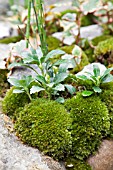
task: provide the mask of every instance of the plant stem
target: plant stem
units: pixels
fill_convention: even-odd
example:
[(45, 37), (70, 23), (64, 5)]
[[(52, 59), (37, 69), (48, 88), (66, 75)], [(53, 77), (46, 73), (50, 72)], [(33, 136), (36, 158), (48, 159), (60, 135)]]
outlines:
[(32, 98), (30, 94), (27, 90), (26, 93), (28, 96), (31, 102)]
[(14, 5), (14, 0), (9, 0), (9, 2), (10, 6)]
[(38, 11), (38, 25), (37, 26), (40, 38), (41, 44), (41, 48), (43, 52), (44, 55), (46, 55), (48, 51), (47, 47), (46, 38), (46, 33), (44, 27), (44, 15), (43, 8), (43, 4), (42, 0), (36, 0), (36, 7)]
[(24, 0), (24, 7), (27, 8), (28, 4), (28, 0)]
[(28, 11), (27, 22), (26, 35), (26, 40), (27, 38), (26, 44), (26, 48), (28, 48), (29, 41), (30, 31), (30, 26), (31, 12), (31, 0), (28, 0)]

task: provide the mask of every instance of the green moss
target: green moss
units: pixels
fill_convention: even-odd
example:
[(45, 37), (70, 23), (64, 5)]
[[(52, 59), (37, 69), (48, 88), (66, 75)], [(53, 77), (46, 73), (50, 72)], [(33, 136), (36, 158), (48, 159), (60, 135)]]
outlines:
[(15, 43), (23, 39), (23, 36), (13, 36), (15, 37), (11, 37), (5, 38), (0, 40), (0, 43), (7, 44), (11, 43)]
[[(67, 159), (65, 163), (66, 165), (66, 170), (92, 170), (92, 169), (88, 163), (87, 165), (87, 162), (76, 159), (70, 157), (70, 158)], [(72, 167), (70, 167), (71, 164)]]
[(108, 65), (113, 62), (113, 38), (109, 38), (111, 39), (108, 39), (99, 43), (96, 48), (95, 47), (94, 53), (98, 61), (106, 65)]
[(48, 36), (47, 39), (48, 50), (50, 51), (55, 49), (59, 47), (60, 47), (60, 41), (58, 39), (51, 36)]
[(86, 98), (82, 97), (81, 93), (78, 93), (77, 96), (72, 98), (73, 99), (68, 99), (65, 103), (65, 107), (66, 107), (68, 111), (70, 111), (71, 116), (72, 120), (72, 132), (71, 130), (72, 136), (73, 145), (72, 148), (72, 153), (74, 157), (82, 160), (85, 158), (86, 158), (98, 148), (100, 144), (102, 137), (106, 136), (108, 132), (110, 127), (110, 123), (109, 119), (108, 110), (105, 104), (101, 101), (99, 97), (95, 96), (87, 97)]
[[(109, 137), (113, 138), (113, 91), (111, 90), (104, 90), (100, 95), (101, 100), (105, 103), (109, 111), (110, 122), (110, 126)], [(113, 86), (112, 87), (113, 89)]]
[(71, 122), (69, 114), (66, 111), (64, 107), (60, 104), (54, 101), (47, 101), (40, 99), (38, 99), (25, 106), (23, 110), (19, 114), (19, 116), (15, 124), (15, 128), (23, 142), (24, 142), (32, 146), (36, 147), (41, 151), (46, 154), (56, 159), (61, 159), (68, 154), (69, 154), (71, 147), (71, 135), (69, 131), (68, 130), (70, 126)]
[(91, 40), (93, 41), (91, 41), (94, 46), (96, 46), (101, 42), (109, 39), (113, 36), (107, 35), (102, 35), (97, 37), (93, 39)]
[(18, 107), (23, 107), (25, 104), (29, 102), (29, 98), (28, 97), (25, 93), (17, 94), (13, 93), (14, 87), (13, 87), (9, 90), (7, 91), (9, 92), (7, 92), (5, 97), (2, 103), (2, 108), (4, 113), (10, 116), (13, 116), (15, 111), (16, 111), (16, 109), (20, 108)]
[(4, 96), (6, 92), (9, 87), (9, 83), (7, 81), (7, 76), (8, 70), (4, 69), (0, 69), (0, 96), (3, 97), (4, 97)]
[(93, 21), (94, 15), (92, 14), (86, 14), (88, 15), (83, 15), (83, 17), (81, 19), (81, 26), (88, 26), (94, 24)]

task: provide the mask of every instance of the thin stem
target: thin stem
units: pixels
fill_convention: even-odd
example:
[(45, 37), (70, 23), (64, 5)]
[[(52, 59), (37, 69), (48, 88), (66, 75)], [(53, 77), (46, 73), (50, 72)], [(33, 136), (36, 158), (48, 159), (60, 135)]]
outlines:
[(43, 52), (44, 55), (46, 55), (48, 51), (47, 47), (46, 38), (46, 33), (44, 27), (44, 15), (43, 8), (43, 4), (42, 0), (36, 0), (36, 5), (38, 12), (38, 25), (37, 26), (40, 38), (41, 44), (41, 48)]
[(10, 6), (14, 5), (14, 0), (9, 0), (9, 2)]
[(28, 96), (31, 102), (32, 98), (28, 91), (26, 91), (26, 93)]
[(29, 0), (28, 3), (28, 11), (27, 22), (26, 35), (26, 40), (27, 38), (26, 44), (26, 48), (28, 48), (29, 41), (30, 31), (30, 26), (31, 12), (31, 0)]

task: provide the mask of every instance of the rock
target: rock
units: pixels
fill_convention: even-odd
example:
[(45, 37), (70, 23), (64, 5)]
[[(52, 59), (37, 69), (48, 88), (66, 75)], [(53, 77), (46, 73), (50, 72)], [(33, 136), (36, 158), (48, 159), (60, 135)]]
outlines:
[[(89, 40), (93, 40), (92, 39), (101, 35), (102, 35), (102, 30), (101, 26), (94, 24), (96, 25), (84, 26), (86, 27), (81, 27), (80, 32), (80, 34), (81, 38), (85, 38)], [(76, 28), (73, 28), (72, 31), (74, 35), (75, 35), (74, 37), (73, 35), (66, 37), (64, 37), (64, 32), (57, 32), (52, 35), (54, 37), (60, 40), (61, 42), (62, 40), (64, 44), (68, 45), (72, 45), (75, 41), (75, 37), (76, 35), (77, 37), (78, 31)]]
[(91, 156), (88, 160), (88, 162), (91, 166), (93, 170), (113, 170), (113, 140), (103, 140), (103, 141), (97, 153), (95, 154), (97, 155)]
[(10, 49), (9, 45), (5, 44), (0, 44), (0, 69), (5, 69), (5, 63), (4, 58), (7, 58), (9, 55), (9, 49)]
[(8, 37), (18, 36), (18, 31), (16, 27), (14, 25), (7, 21), (1, 21), (0, 24), (0, 39)]
[(16, 137), (14, 133), (10, 133), (12, 132), (13, 125), (11, 121), (7, 116), (2, 114), (0, 110), (0, 170), (65, 170), (59, 163), (48, 157), (48, 158), (40, 153), (37, 149), (30, 147), (24, 144)]
[[(88, 38), (86, 39), (91, 40), (96, 37), (102, 35), (102, 27), (96, 24), (92, 25), (83, 27), (82, 26), (80, 30), (81, 38)], [(75, 34), (76, 35), (78, 31), (76, 29), (74, 30), (73, 28), (73, 34)]]

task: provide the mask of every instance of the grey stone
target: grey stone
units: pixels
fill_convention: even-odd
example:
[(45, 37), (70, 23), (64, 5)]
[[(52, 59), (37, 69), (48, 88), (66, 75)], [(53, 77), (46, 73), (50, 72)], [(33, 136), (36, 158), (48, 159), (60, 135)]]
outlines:
[[(92, 39), (99, 36), (103, 34), (103, 32), (102, 27), (96, 24), (95, 25), (85, 26), (86, 27), (81, 27), (80, 32), (80, 34), (81, 38), (85, 38), (89, 40), (93, 40)], [(73, 44), (75, 42), (75, 36), (76, 36), (77, 36), (78, 32), (79, 31), (75, 28), (74, 28), (71, 30), (73, 33), (74, 34), (70, 36), (68, 37), (64, 37), (64, 32), (57, 32), (52, 35), (54, 37), (60, 40), (61, 42), (62, 40), (64, 44), (69, 45)], [(75, 35), (74, 37), (73, 35), (74, 35)]]
[(0, 44), (0, 69), (5, 69), (5, 63), (4, 59), (8, 57), (9, 55), (9, 49), (10, 49), (9, 45), (5, 44)]
[(90, 156), (89, 160), (88, 158), (88, 163), (91, 165), (92, 169), (93, 170), (113, 170), (113, 140), (103, 140), (103, 141), (99, 149), (95, 155), (94, 156)]
[(40, 153), (39, 150), (28, 146), (24, 144), (16, 137), (14, 131), (12, 134), (11, 132), (13, 128), (13, 124), (9, 118), (1, 113), (1, 108), (0, 110), (0, 170), (65, 170), (63, 166), (62, 166), (51, 158), (45, 156)]

